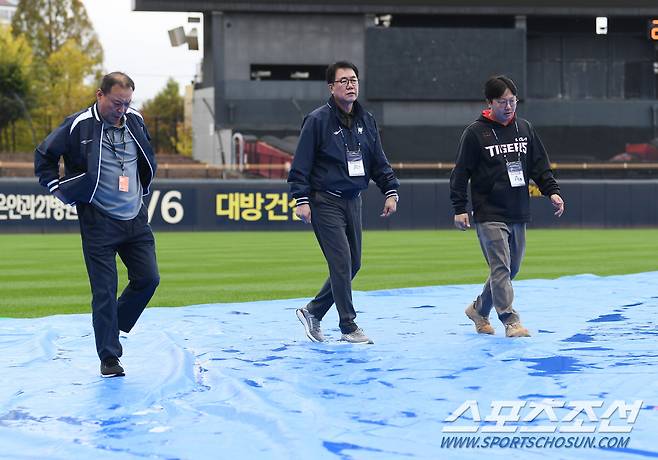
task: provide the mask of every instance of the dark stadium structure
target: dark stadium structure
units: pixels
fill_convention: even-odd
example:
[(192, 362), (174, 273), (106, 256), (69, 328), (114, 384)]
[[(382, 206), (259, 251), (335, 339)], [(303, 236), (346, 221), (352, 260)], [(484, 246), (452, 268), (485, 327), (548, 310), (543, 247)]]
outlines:
[(504, 73), (515, 79), (520, 89), (519, 113), (536, 125), (554, 163), (601, 163), (625, 151), (626, 144), (647, 143), (658, 136), (658, 2), (636, 0), (527, 2), (519, 0), (296, 1), (134, 0), (134, 10), (203, 12), (204, 56), (195, 102), (202, 97), (216, 127), (251, 135), (284, 137), (297, 134), (303, 115), (327, 98), (324, 67), (339, 58), (355, 62), (361, 70), (361, 99), (378, 119), (385, 150), (392, 163), (452, 163), (461, 132), (484, 108), (482, 83), (490, 75)]

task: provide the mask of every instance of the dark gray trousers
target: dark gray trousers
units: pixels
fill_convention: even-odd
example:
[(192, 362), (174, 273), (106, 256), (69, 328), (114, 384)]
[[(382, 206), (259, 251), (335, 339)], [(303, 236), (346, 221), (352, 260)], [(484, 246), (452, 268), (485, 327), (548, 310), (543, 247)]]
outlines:
[(519, 316), (512, 306), (514, 295), (511, 281), (518, 273), (525, 251), (525, 239), (526, 223), (483, 222), (475, 224), (476, 229), (482, 251), (490, 269), (490, 274), (480, 295), (476, 300), (475, 308), (483, 316), (488, 317), (492, 308), (495, 308), (501, 322), (507, 324), (520, 321)]
[(312, 225), (317, 239), (328, 265), (329, 276), (316, 296), (307, 306), (308, 311), (320, 321), (335, 302), (339, 316), (339, 326), (342, 333), (349, 333), (354, 331), (357, 327), (355, 323), (356, 314), (352, 301), (352, 280), (360, 268), (362, 239), (361, 210), (362, 204), (360, 196), (350, 199), (339, 198), (325, 192), (312, 192), (310, 199)]
[[(143, 205), (137, 217), (131, 220), (125, 221), (114, 219), (102, 213), (94, 205), (78, 203), (77, 207), (81, 233), (83, 252), (92, 292), (92, 319), (98, 356), (102, 360), (109, 357), (121, 357), (122, 347), (119, 340), (119, 330), (126, 332), (130, 331), (152, 297), (159, 282), (159, 275), (156, 258), (154, 237), (148, 222), (146, 207)], [(117, 293), (118, 280), (116, 258), (117, 253), (127, 267), (129, 282), (117, 300)]]

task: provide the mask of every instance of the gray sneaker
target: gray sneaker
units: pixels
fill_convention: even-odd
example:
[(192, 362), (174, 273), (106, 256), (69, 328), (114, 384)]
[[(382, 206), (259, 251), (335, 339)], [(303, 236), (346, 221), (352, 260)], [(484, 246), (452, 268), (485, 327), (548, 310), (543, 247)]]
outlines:
[(357, 328), (357, 329), (350, 333), (346, 334), (342, 334), (341, 340), (346, 341), (352, 343), (361, 344), (372, 344), (374, 343), (370, 338), (366, 336), (364, 332), (361, 328)]
[(304, 327), (306, 335), (311, 341), (316, 342), (323, 342), (325, 339), (321, 330), (320, 325), (320, 320), (316, 319), (306, 308), (296, 309), (296, 315)]

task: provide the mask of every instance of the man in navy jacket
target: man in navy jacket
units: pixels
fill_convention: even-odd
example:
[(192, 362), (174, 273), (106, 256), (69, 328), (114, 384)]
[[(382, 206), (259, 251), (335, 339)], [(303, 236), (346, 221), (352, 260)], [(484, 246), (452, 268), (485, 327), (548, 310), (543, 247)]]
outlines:
[[(76, 205), (80, 227), (83, 252), (92, 291), (92, 316), (97, 352), (101, 362), (101, 375), (105, 377), (124, 375), (124, 370), (119, 360), (122, 355), (122, 346), (119, 340), (119, 331), (129, 332), (150, 300), (159, 282), (154, 240), (142, 196), (147, 195), (156, 170), (156, 164), (148, 133), (141, 114), (129, 107), (135, 86), (130, 77), (120, 72), (113, 72), (103, 77), (100, 88), (96, 92), (97, 102), (90, 107), (69, 117), (44, 140), (35, 151), (35, 171), (40, 183), (65, 204)], [(117, 300), (117, 253), (127, 267), (129, 283)], [(65, 169), (63, 178), (59, 174), (59, 158), (63, 158)]]
[(317, 295), (307, 306), (296, 311), (309, 339), (318, 342), (325, 341), (319, 324), (333, 303), (337, 307), (342, 340), (354, 343), (373, 343), (355, 323), (356, 315), (352, 301), (351, 281), (359, 270), (361, 261), (361, 191), (366, 189), (372, 178), (386, 198), (381, 216), (388, 217), (396, 211), (399, 183), (384, 153), (374, 117), (357, 102), (359, 90), (358, 69), (354, 64), (340, 60), (327, 68), (327, 83), (331, 96), (328, 101), (305, 117), (288, 179), (292, 195), (296, 200), (295, 214), (305, 223), (311, 223), (329, 269), (329, 277)]

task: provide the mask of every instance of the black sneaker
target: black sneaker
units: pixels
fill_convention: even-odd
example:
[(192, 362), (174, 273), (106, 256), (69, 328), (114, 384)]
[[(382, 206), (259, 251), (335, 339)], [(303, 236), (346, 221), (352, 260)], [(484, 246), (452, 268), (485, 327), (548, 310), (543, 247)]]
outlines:
[(110, 357), (102, 360), (100, 365), (101, 377), (110, 377), (123, 376), (125, 375), (124, 370), (118, 358), (114, 357)]

